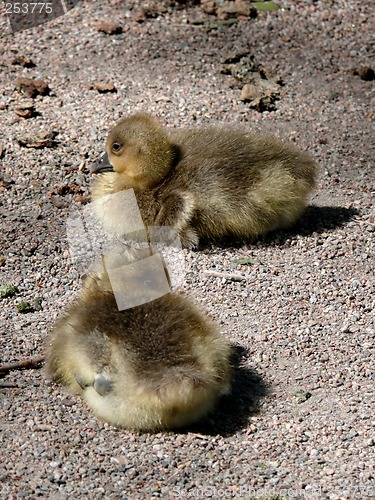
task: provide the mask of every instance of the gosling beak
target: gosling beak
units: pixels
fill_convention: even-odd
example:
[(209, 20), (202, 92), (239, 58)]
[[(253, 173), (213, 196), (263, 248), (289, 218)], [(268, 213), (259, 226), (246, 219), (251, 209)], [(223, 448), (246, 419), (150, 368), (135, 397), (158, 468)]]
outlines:
[(103, 172), (114, 172), (114, 170), (108, 159), (108, 155), (105, 151), (99, 158), (97, 162), (92, 165), (90, 170), (92, 174), (95, 174)]

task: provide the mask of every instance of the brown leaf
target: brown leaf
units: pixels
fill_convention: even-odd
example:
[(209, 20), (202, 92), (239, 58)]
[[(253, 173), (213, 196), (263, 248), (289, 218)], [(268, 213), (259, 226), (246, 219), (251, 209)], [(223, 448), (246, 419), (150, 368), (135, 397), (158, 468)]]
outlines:
[(65, 196), (69, 194), (83, 194), (84, 192), (80, 186), (74, 183), (72, 184), (65, 184), (58, 186), (55, 187), (53, 192), (50, 194), (56, 194), (61, 196)]
[(31, 59), (25, 56), (21, 55), (16, 55), (10, 60), (10, 64), (13, 65), (19, 65), (23, 67), (32, 68), (30, 67), (35, 67), (35, 65)]
[(241, 92), (240, 99), (244, 102), (250, 102), (250, 107), (260, 112), (268, 111), (272, 111), (276, 109), (275, 103), (279, 98), (279, 86), (272, 80), (267, 80), (257, 76), (251, 81), (253, 83), (245, 84)]
[(15, 87), (20, 91), (29, 97), (33, 98), (39, 95), (47, 95), (50, 90), (48, 84), (42, 80), (35, 80), (28, 78), (18, 77), (15, 82)]
[(15, 113), (19, 116), (27, 119), (28, 118), (32, 118), (35, 114), (35, 110), (33, 105), (31, 104), (25, 104), (15, 109)]
[(117, 90), (113, 84), (97, 82), (94, 82), (90, 87), (90, 89), (95, 89), (100, 93), (114, 92), (113, 93), (117, 92)]
[(8, 174), (3, 173), (3, 174), (0, 175), (0, 187), (3, 188), (4, 188), (2, 191), (5, 189), (8, 189), (14, 182)]
[(353, 73), (354, 75), (358, 75), (362, 80), (367, 81), (373, 81), (375, 78), (375, 72), (371, 67), (365, 66), (361, 66), (363, 67), (358, 67), (353, 69)]
[(241, 93), (240, 97), (241, 101), (248, 102), (256, 99), (260, 97), (260, 93), (258, 87), (254, 85), (250, 84), (245, 84), (241, 91)]
[(38, 148), (51, 147), (55, 146), (55, 138), (59, 133), (55, 131), (48, 131), (50, 132), (43, 131), (32, 136), (28, 136), (16, 138), (17, 141), (21, 146), (31, 148)]
[(72, 199), (78, 203), (82, 203), (80, 204), (84, 205), (90, 202), (90, 196), (88, 195), (78, 195), (76, 196)]
[(201, 7), (204, 13), (205, 12), (207, 14), (211, 14), (209, 15), (215, 14), (216, 10), (216, 6), (215, 1), (209, 0), (201, 0)]
[(68, 195), (74, 195), (73, 200), (79, 203), (84, 204), (88, 203), (90, 199), (89, 195), (85, 194), (85, 193), (81, 186), (74, 183), (72, 184), (64, 184), (59, 186), (55, 186), (52, 191), (47, 192), (47, 196), (50, 200), (52, 204), (59, 208), (63, 208), (67, 206), (67, 201), (63, 198)]
[(119, 24), (102, 20), (98, 22), (94, 25), (97, 30), (97, 31), (102, 32), (109, 35), (121, 34), (123, 30), (121, 26)]

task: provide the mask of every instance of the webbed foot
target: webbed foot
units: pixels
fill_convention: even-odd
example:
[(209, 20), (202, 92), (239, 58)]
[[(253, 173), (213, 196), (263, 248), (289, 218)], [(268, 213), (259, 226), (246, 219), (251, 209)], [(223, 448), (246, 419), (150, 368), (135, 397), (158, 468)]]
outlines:
[(114, 385), (113, 381), (108, 378), (105, 375), (101, 374), (97, 376), (96, 377), (93, 386), (96, 391), (99, 395), (104, 396), (108, 395), (112, 390)]

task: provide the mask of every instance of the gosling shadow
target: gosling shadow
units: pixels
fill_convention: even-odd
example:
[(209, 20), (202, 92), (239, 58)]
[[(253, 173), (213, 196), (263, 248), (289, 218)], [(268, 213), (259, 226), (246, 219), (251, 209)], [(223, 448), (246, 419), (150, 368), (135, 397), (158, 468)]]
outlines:
[(208, 251), (214, 246), (220, 248), (239, 248), (248, 245), (268, 246), (285, 244), (291, 238), (298, 236), (309, 236), (315, 233), (326, 232), (345, 226), (352, 219), (360, 214), (359, 209), (333, 206), (321, 206), (309, 205), (299, 220), (289, 229), (273, 231), (255, 240), (249, 240), (239, 239), (229, 236), (217, 242), (209, 241), (202, 241), (199, 250)]
[(249, 358), (249, 353), (244, 347), (237, 345), (233, 347), (232, 359), (233, 373), (232, 387), (230, 394), (221, 398), (214, 410), (208, 417), (194, 425), (190, 426), (188, 430), (199, 434), (229, 436), (246, 427), (250, 416), (259, 413), (261, 399), (269, 393), (266, 383), (258, 373), (252, 369), (244, 366), (244, 362)]
[(310, 235), (316, 232), (328, 231), (345, 226), (345, 224), (360, 214), (359, 209), (334, 206), (323, 206), (309, 205), (302, 216), (290, 230), (284, 232), (290, 235)]
[(333, 206), (321, 206), (309, 205), (302, 216), (290, 229), (275, 231), (264, 236), (260, 241), (260, 245), (266, 246), (281, 245), (285, 244), (291, 239), (297, 236), (307, 237), (317, 233), (328, 232), (344, 226), (352, 219), (360, 214), (357, 209)]

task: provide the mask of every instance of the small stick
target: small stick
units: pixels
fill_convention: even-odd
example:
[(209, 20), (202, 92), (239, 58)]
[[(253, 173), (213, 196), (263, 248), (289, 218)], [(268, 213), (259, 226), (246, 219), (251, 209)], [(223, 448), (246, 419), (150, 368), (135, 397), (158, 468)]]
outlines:
[(210, 438), (210, 436), (206, 436), (202, 434), (198, 433), (189, 432), (188, 435), (191, 436), (196, 437), (196, 438), (208, 441)]
[(29, 358), (15, 362), (7, 363), (0, 365), (0, 374), (4, 374), (10, 372), (8, 371), (16, 370), (24, 368), (28, 369), (32, 368), (36, 368), (45, 360), (44, 356), (38, 356), (40, 357)]
[(224, 272), (220, 272), (208, 270), (203, 271), (206, 275), (215, 277), (222, 278), (234, 281), (247, 281), (248, 279), (247, 277), (239, 274), (230, 273)]

